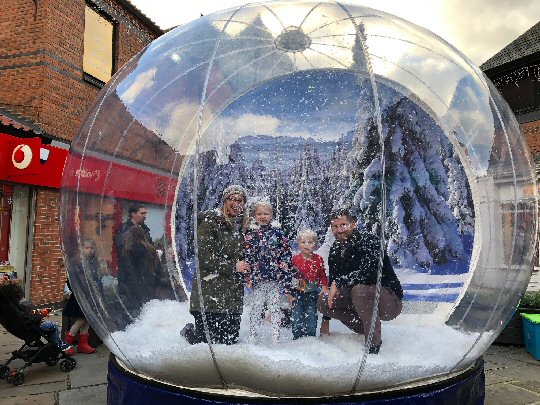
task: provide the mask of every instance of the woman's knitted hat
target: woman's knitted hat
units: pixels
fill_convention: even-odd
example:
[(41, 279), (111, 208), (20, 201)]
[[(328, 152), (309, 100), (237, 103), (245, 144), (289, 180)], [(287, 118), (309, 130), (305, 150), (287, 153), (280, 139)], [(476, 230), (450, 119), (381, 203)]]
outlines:
[(233, 184), (225, 188), (222, 195), (222, 200), (224, 201), (230, 196), (235, 194), (239, 194), (243, 196), (245, 202), (246, 198), (246, 192), (244, 188), (242, 186)]

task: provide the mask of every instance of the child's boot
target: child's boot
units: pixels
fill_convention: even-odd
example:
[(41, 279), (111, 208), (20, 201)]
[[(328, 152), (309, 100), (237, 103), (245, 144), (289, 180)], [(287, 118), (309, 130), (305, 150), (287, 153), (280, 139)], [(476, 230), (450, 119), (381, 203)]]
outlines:
[(75, 336), (70, 334), (68, 330), (65, 334), (65, 342), (71, 345), (75, 344), (74, 343)]
[(64, 353), (68, 356), (73, 356), (75, 353), (75, 347), (73, 346), (69, 346), (69, 348), (65, 350), (64, 349)]
[(79, 338), (77, 347), (77, 351), (80, 353), (85, 353), (89, 354), (94, 353), (96, 349), (92, 347), (88, 344), (89, 334), (79, 334)]
[(57, 344), (59, 349), (63, 351), (67, 356), (71, 356), (74, 355), (75, 351), (75, 348), (70, 344), (62, 340), (59, 340)]

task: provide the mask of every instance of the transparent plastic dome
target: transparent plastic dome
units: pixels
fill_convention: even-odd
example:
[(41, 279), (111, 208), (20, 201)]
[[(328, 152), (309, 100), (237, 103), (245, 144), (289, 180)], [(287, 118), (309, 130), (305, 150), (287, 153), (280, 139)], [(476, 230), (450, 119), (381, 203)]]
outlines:
[[(69, 278), (86, 316), (103, 341), (125, 367), (150, 379), (174, 385), (226, 393), (314, 396), (393, 390), (442, 378), (470, 367), (499, 334), (515, 308), (531, 276), (536, 238), (537, 194), (529, 153), (514, 115), (490, 81), (461, 53), (430, 32), (394, 16), (368, 8), (339, 3), (298, 1), (248, 5), (202, 17), (158, 38), (118, 71), (100, 94), (72, 145), (64, 173), (60, 214), (63, 243)], [(403, 308), (395, 319), (382, 322), (382, 345), (378, 354), (368, 354), (374, 319), (358, 335), (333, 318), (329, 334), (292, 339), (287, 299), (281, 294), (282, 320), (277, 341), (264, 311), (256, 340), (250, 336), (250, 315), (256, 298), (243, 277), (236, 278), (244, 295), (238, 343), (234, 344), (202, 343), (190, 345), (181, 331), (195, 320), (190, 312), (190, 294), (209, 280), (196, 271), (209, 263), (208, 249), (219, 252), (212, 277), (223, 277), (221, 263), (229, 260), (219, 232), (201, 240), (201, 219), (211, 211), (220, 216), (224, 189), (232, 184), (244, 187), (249, 202), (265, 199), (272, 205), (275, 224), (288, 239), (292, 254), (298, 254), (297, 232), (308, 227), (318, 235), (317, 251), (328, 269), (328, 255), (335, 238), (329, 228), (331, 210), (347, 206), (358, 218), (358, 229), (378, 236), (403, 289)], [(212, 308), (213, 295), (204, 294), (197, 302), (204, 308)], [(209, 319), (202, 322), (206, 333)]]

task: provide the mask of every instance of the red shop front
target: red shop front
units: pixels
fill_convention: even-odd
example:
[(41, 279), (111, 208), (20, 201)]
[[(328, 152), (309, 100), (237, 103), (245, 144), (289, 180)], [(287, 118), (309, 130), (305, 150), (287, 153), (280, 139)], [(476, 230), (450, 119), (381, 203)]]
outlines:
[[(21, 280), (28, 290), (32, 267), (32, 255), (36, 233), (36, 203), (38, 190), (45, 189), (57, 196), (61, 181), (63, 168), (67, 154), (67, 149), (44, 144), (40, 137), (22, 138), (0, 133), (0, 272)], [(47, 221), (46, 215), (42, 220)]]
[[(168, 223), (164, 224), (162, 218), (169, 218), (176, 185), (175, 175), (146, 168), (141, 165), (117, 159), (112, 164), (107, 156), (95, 154), (85, 156), (81, 165), (74, 155), (65, 168), (68, 149), (43, 144), (40, 138), (19, 138), (0, 133), (0, 271), (23, 281), (26, 298), (34, 302), (51, 302), (56, 298), (43, 297), (36, 291), (53, 278), (55, 283), (47, 288), (57, 290), (52, 296), (61, 297), (65, 268), (55, 264), (63, 262), (58, 229), (58, 204), (64, 168), (68, 180), (64, 186), (86, 192), (79, 202), (79, 221), (84, 237), (102, 241), (101, 258), (108, 269), (102, 269), (114, 275), (116, 266), (112, 239), (116, 230), (127, 217), (127, 207), (133, 202), (144, 202), (148, 209), (147, 223), (151, 228), (154, 241), (161, 239), (170, 227)], [(42, 201), (54, 199), (54, 210), (47, 211)], [(116, 174), (107, 178), (106, 173)]]
[[(98, 255), (106, 268), (102, 268), (102, 273), (116, 275), (117, 261), (113, 240), (117, 230), (123, 222), (128, 219), (128, 206), (134, 202), (143, 203), (148, 210), (146, 225), (150, 228), (151, 236), (156, 247), (160, 247), (165, 236), (170, 237), (170, 224), (171, 210), (176, 190), (177, 180), (175, 175), (159, 170), (148, 168), (138, 163), (117, 160), (111, 161), (109, 157), (98, 153), (92, 153), (84, 156), (71, 155), (69, 164), (65, 168), (65, 187), (75, 190), (84, 191), (78, 198), (79, 210), (73, 210), (75, 216), (66, 219), (67, 231), (71, 230), (74, 238), (98, 240)], [(76, 222), (80, 228), (80, 235), (77, 235)]]

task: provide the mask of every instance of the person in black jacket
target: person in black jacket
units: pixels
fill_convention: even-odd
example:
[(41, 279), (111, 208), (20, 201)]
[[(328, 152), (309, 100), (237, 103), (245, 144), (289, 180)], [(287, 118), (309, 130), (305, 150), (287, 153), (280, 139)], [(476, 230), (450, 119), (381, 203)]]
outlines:
[(12, 334), (22, 339), (24, 336), (28, 336), (28, 328), (37, 327), (44, 332), (48, 341), (56, 344), (59, 349), (71, 356), (74, 352), (72, 346), (63, 341), (60, 337), (59, 324), (45, 319), (51, 310), (47, 308), (32, 311), (28, 305), (20, 302), (24, 296), (23, 290), (19, 285), (12, 281), (6, 281), (0, 284), (0, 316), (2, 320), (2, 325)]
[[(331, 229), (336, 239), (331, 248), (328, 260), (330, 290), (328, 296), (321, 295), (318, 300), (318, 309), (322, 314), (339, 320), (354, 332), (367, 335), (370, 328), (375, 306), (381, 247), (379, 237), (365, 231), (357, 230), (357, 219), (346, 209), (333, 211), (330, 217)], [(388, 255), (385, 253), (383, 258), (381, 283), (378, 304), (378, 309), (375, 314), (373, 335), (369, 349), (369, 353), (374, 354), (378, 353), (382, 343), (381, 330), (381, 320), (387, 321), (395, 318), (401, 313), (402, 307), (403, 291), (400, 283), (393, 269)]]
[(128, 206), (128, 218), (120, 227), (116, 233), (114, 239), (114, 243), (117, 255), (120, 261), (121, 259), (122, 253), (124, 246), (124, 238), (126, 233), (132, 226), (136, 225), (140, 225), (143, 230), (148, 242), (153, 243), (150, 234), (150, 230), (145, 223), (146, 217), (148, 212), (146, 207), (142, 204), (135, 203)]
[[(120, 328), (122, 328), (133, 321), (138, 315), (142, 302), (138, 302), (140, 297), (132, 295), (132, 289), (136, 289), (140, 293), (140, 281), (134, 276), (132, 263), (133, 264), (135, 258), (131, 256), (134, 252), (142, 249), (133, 249), (133, 244), (127, 239), (134, 240), (127, 235), (134, 235), (130, 231), (134, 226), (139, 228), (135, 233), (140, 236), (141, 230), (145, 240), (142, 243), (153, 246), (149, 228), (145, 223), (147, 212), (146, 206), (140, 203), (133, 203), (128, 208), (128, 218), (119, 228), (114, 237), (114, 244), (116, 255), (118, 259), (117, 277), (118, 289), (118, 293), (121, 300), (121, 304), (125, 312), (119, 312), (117, 321)], [(140, 267), (144, 264), (140, 262)], [(156, 293), (153, 290), (152, 294)]]

